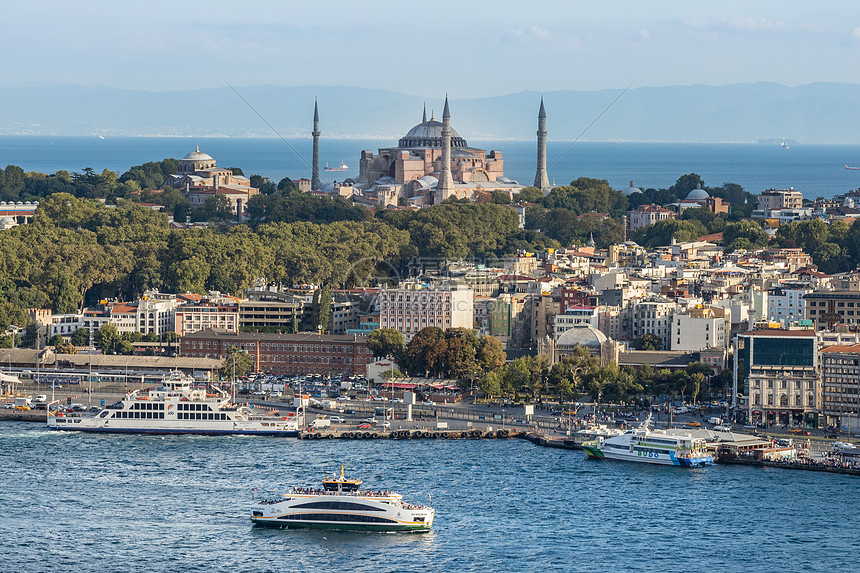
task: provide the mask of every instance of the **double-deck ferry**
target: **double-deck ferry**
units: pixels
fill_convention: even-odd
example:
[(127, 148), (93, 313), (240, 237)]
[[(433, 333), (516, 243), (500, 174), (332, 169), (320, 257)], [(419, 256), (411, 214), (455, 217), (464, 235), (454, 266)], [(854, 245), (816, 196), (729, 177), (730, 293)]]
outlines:
[(608, 459), (687, 467), (696, 467), (713, 464), (714, 458), (705, 450), (706, 444), (705, 439), (688, 436), (671, 435), (662, 430), (657, 429), (651, 430), (649, 426), (651, 420), (650, 416), (637, 428), (632, 429), (619, 436), (606, 439), (599, 438), (593, 441), (583, 443), (582, 448), (590, 459)]
[(284, 417), (261, 413), (249, 407), (233, 404), (230, 394), (217, 387), (195, 388), (193, 379), (175, 371), (155, 388), (136, 390), (127, 394), (125, 398), (94, 413), (68, 413), (50, 409), (46, 423), (51, 429), (98, 432), (129, 433), (199, 434), (205, 435), (234, 434), (285, 436), (297, 436), (301, 422), (292, 414)]
[(404, 503), (400, 494), (389, 491), (375, 491), (360, 489), (362, 480), (345, 478), (342, 464), (340, 476), (322, 479), (323, 488), (293, 488), (280, 499), (255, 500), (250, 507), (251, 519), (256, 525), (281, 528), (314, 528), (348, 530), (421, 532), (431, 529), (436, 511), (431, 507)]

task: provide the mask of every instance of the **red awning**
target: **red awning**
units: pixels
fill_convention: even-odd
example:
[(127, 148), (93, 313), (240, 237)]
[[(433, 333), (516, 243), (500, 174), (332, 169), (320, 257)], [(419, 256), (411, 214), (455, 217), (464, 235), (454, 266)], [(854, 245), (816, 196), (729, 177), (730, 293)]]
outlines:
[(760, 410), (753, 410), (750, 412), (754, 415), (761, 415), (762, 413), (762, 411)]

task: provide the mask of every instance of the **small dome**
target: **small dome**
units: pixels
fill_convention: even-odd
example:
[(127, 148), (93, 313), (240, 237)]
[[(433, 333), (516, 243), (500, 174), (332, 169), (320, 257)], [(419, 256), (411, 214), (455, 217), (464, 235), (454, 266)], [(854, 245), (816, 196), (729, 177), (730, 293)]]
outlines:
[(190, 153), (183, 157), (183, 160), (196, 161), (210, 161), (214, 159), (207, 154), (199, 151), (199, 147), (198, 149)]
[(640, 193), (643, 191), (642, 190), (634, 185), (634, 181), (630, 181), (630, 186), (622, 192), (625, 196), (629, 196), (635, 193)]
[(687, 196), (686, 199), (695, 201), (696, 200), (701, 200), (706, 199), (710, 197), (708, 193), (703, 189), (702, 189), (700, 183), (695, 190), (694, 188)]
[(559, 347), (571, 347), (575, 346), (592, 347), (600, 347), (607, 339), (606, 335), (597, 329), (590, 327), (575, 327), (563, 333), (559, 338), (556, 344)]
[(7, 217), (0, 218), (0, 225), (13, 225), (13, 226), (17, 224), (15, 220), (13, 218), (6, 216)]

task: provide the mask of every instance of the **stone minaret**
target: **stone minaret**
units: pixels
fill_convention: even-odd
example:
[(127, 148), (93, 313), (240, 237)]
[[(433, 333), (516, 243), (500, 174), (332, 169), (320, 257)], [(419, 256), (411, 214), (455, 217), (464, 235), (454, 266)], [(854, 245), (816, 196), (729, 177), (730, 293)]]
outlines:
[(311, 190), (318, 190), (320, 187), (319, 162), (319, 139), (321, 134), (319, 128), (319, 118), (317, 102), (315, 97), (314, 117), (313, 122), (313, 130), (312, 134), (313, 138), (312, 173), (311, 186)]
[(550, 190), (550, 185), (547, 170), (546, 147), (546, 139), (547, 135), (546, 126), (546, 115), (542, 97), (538, 118), (537, 143), (537, 165), (536, 176), (533, 185), (541, 190), (544, 194), (548, 194)]
[(447, 97), (446, 95), (444, 108), (441, 134), (442, 138), (441, 170), (437, 187), (437, 195), (441, 202), (447, 199), (454, 193), (454, 184), (451, 172), (451, 136), (450, 115)]
[(426, 123), (427, 122), (426, 111), (426, 104), (425, 102), (424, 106), (422, 123)]

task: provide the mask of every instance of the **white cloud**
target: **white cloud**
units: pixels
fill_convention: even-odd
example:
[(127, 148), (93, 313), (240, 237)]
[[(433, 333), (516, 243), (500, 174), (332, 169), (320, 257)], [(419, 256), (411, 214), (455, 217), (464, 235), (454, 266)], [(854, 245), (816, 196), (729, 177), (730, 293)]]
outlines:
[(513, 37), (529, 42), (541, 42), (550, 40), (552, 38), (552, 34), (547, 30), (538, 26), (531, 26), (527, 29), (517, 28), (510, 29), (509, 33)]
[(860, 40), (860, 27), (855, 27), (852, 32), (852, 37), (857, 40)]
[(641, 40), (646, 40), (650, 39), (651, 36), (649, 31), (645, 29), (641, 29), (639, 33), (639, 36)]

